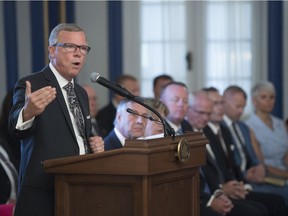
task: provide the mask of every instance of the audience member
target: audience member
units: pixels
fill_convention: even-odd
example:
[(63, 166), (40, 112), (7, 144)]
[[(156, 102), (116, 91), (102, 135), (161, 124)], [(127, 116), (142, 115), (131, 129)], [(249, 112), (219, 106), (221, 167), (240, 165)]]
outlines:
[[(149, 120), (148, 119), (144, 136), (147, 137), (153, 137), (154, 135), (158, 135), (159, 137), (163, 137), (164, 135), (164, 128), (162, 123), (158, 116), (156, 114), (152, 113), (151, 116), (154, 120), (153, 121)], [(148, 98), (150, 99), (146, 99), (146, 103), (152, 107), (154, 109), (164, 118), (167, 116), (169, 111), (165, 104), (160, 101), (153, 98)]]
[(188, 111), (186, 115), (186, 119), (192, 127), (194, 132), (201, 131), (202, 131), (209, 121), (213, 106), (213, 104), (211, 100), (208, 96), (207, 92), (203, 91), (198, 91), (191, 94), (189, 96), (189, 100)]
[[(118, 105), (123, 98), (123, 97), (116, 94), (115, 93), (110, 103), (106, 106), (100, 110), (97, 116), (97, 120), (100, 126), (101, 134), (104, 138), (105, 137), (112, 131), (114, 127), (113, 123), (116, 115), (116, 110), (118, 106)], [(140, 94), (140, 89), (139, 84), (136, 78), (130, 75), (123, 75), (117, 78), (115, 83), (121, 86), (122, 86), (135, 96), (139, 96)]]
[[(200, 215), (203, 216), (224, 215), (222, 214), (233, 216), (238, 214), (241, 215), (245, 214), (249, 214), (250, 211), (246, 212), (245, 206), (244, 208), (237, 204), (233, 204), (231, 200), (220, 190), (212, 191), (212, 190), (207, 183), (204, 174), (201, 170), (200, 175)], [(207, 93), (203, 91), (198, 91), (189, 95), (188, 111), (186, 117), (186, 119), (192, 127), (194, 131), (200, 132), (207, 124), (209, 120), (209, 117), (212, 111), (213, 105)], [(209, 158), (206, 156), (206, 160)], [(251, 213), (257, 213), (251, 211)], [(209, 162), (207, 160), (206, 164)]]
[(169, 111), (167, 118), (166, 116), (167, 121), (174, 130), (176, 133), (176, 135), (180, 135), (184, 133), (186, 131), (191, 131), (192, 129), (188, 122), (183, 119), (186, 115), (188, 107), (188, 90), (185, 84), (180, 82), (177, 82), (173, 81), (164, 86), (161, 92), (160, 101), (161, 101), (168, 107)]
[[(271, 114), (274, 107), (275, 100), (276, 94), (274, 86), (271, 82), (261, 82), (252, 87), (252, 98), (255, 111), (250, 116), (246, 121), (248, 125), (253, 131), (259, 144), (263, 154), (263, 159), (266, 166), (270, 174), (288, 179), (288, 139), (284, 124), (284, 122), (280, 119)], [(261, 155), (257, 155), (260, 157), (261, 161)]]
[(2, 106), (1, 114), (0, 119), (0, 130), (4, 140), (6, 140), (9, 145), (14, 158), (16, 159), (15, 163), (16, 162), (15, 166), (19, 171), (20, 156), (21, 158), (20, 147), (20, 142), (14, 136), (13, 138), (9, 132), (8, 122), (9, 114), (13, 104), (13, 89), (11, 89), (6, 95), (4, 98)]
[[(286, 186), (280, 187), (265, 183), (265, 168), (263, 164), (259, 162), (253, 148), (253, 142), (257, 141), (251, 138), (251, 132), (246, 124), (241, 121), (240, 118), (243, 113), (246, 104), (247, 96), (244, 90), (238, 86), (229, 86), (224, 92), (224, 111), (226, 115), (224, 117), (224, 121), (231, 133), (235, 144), (234, 157), (237, 164), (241, 169), (242, 174), (245, 179), (252, 184), (254, 191), (274, 193), (281, 195), (285, 200), (287, 206), (288, 194), (288, 187)], [(261, 153), (261, 149), (257, 150)]]
[(136, 102), (127, 100), (128, 99), (124, 99), (118, 104), (115, 120), (114, 122), (115, 126), (113, 130), (112, 130), (104, 140), (105, 150), (110, 150), (114, 149), (121, 148), (125, 145), (125, 139), (136, 139), (144, 136), (146, 126), (150, 113), (146, 108)]
[(92, 126), (92, 134), (95, 136), (102, 136), (101, 133), (99, 126), (99, 125), (96, 119), (98, 112), (98, 107), (97, 96), (96, 92), (92, 86), (88, 85), (83, 85), (83, 87), (86, 91), (88, 96), (89, 104), (90, 115)]
[(162, 88), (167, 84), (173, 81), (173, 78), (171, 76), (163, 74), (164, 75), (160, 75), (154, 78), (153, 83), (153, 88), (154, 98), (158, 100), (159, 100), (161, 93)]
[[(232, 199), (235, 199), (256, 208), (264, 215), (286, 215), (287, 213), (283, 198), (281, 196), (273, 194), (254, 192), (248, 184), (244, 184), (240, 170), (235, 161), (233, 153), (235, 146), (229, 130), (220, 123), (222, 122), (224, 113), (223, 104), (223, 97), (219, 94), (218, 90), (212, 87), (204, 90), (208, 92), (208, 95), (214, 104), (208, 125), (203, 130), (205, 135), (209, 141), (209, 146), (207, 150), (218, 165), (220, 169), (218, 169), (219, 175), (222, 182), (221, 187), (225, 194)], [(219, 186), (215, 184), (215, 179), (211, 179), (211, 167), (208, 172), (205, 168), (210, 165), (204, 165), (203, 172), (205, 173), (208, 184), (215, 187), (215, 191)]]
[(15, 204), (16, 202), (17, 195), (18, 175), (17, 166), (18, 168), (18, 161), (15, 159), (10, 147), (10, 144), (5, 137), (2, 132), (1, 130), (0, 133), (0, 184), (0, 204)]
[[(260, 82), (255, 85), (252, 89), (252, 98), (255, 111), (250, 116), (246, 121), (247, 124), (254, 133), (257, 141), (254, 146), (255, 149), (259, 147), (261, 151), (256, 151), (259, 160), (265, 164), (266, 170), (266, 175), (269, 176), (278, 177), (284, 179), (287, 183), (288, 177), (288, 139), (286, 130), (283, 121), (271, 114), (274, 107), (275, 100), (276, 94), (275, 89), (272, 83), (268, 82)], [(286, 183), (286, 186), (279, 189), (279, 192), (283, 194), (286, 198), (286, 204), (288, 207), (288, 187)], [(259, 146), (255, 145), (258, 144)]]
[(11, 89), (6, 95), (3, 101), (1, 112), (0, 121), (0, 204), (15, 204), (17, 196), (18, 174), (19, 163), (20, 159), (20, 144), (17, 140), (13, 139), (8, 130), (8, 121), (9, 113), (11, 109), (12, 105), (13, 92)]
[(91, 137), (91, 122), (87, 117), (90, 115), (89, 110), (89, 103), (86, 91), (81, 86), (74, 82), (74, 79), (79, 73), (84, 64), (87, 55), (90, 49), (87, 45), (87, 40), (86, 35), (82, 28), (74, 24), (68, 24), (64, 23), (56, 26), (50, 34), (48, 47), (50, 63), (41, 71), (25, 77), (18, 81), (14, 89), (13, 106), (10, 113), (9, 124), (11, 132), (16, 137), (21, 140), (21, 159), (19, 177), (19, 184), (20, 188), (15, 210), (15, 216), (29, 216), (33, 215), (50, 216), (55, 214), (55, 190), (54, 175), (46, 173), (42, 165), (44, 160), (95, 152), (102, 152), (104, 149), (104, 144), (101, 137)]
[(263, 165), (258, 161), (252, 146), (250, 132), (248, 126), (241, 121), (240, 118), (242, 116), (244, 109), (246, 105), (247, 96), (244, 90), (237, 86), (230, 86), (225, 89), (223, 96), (223, 107), (225, 115), (223, 116), (224, 122), (223, 120), (224, 125), (228, 128), (232, 136), (234, 143), (235, 147), (234, 151), (234, 157), (237, 164), (241, 169), (242, 173), (247, 180), (251, 182), (262, 183), (264, 182), (265, 173), (265, 169)]

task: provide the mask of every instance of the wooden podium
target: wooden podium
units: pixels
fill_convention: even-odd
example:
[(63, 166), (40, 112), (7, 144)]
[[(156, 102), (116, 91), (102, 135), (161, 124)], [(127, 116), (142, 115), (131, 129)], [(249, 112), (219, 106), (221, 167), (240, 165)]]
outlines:
[[(199, 175), (198, 166), (205, 164), (205, 154), (206, 150), (205, 145), (207, 141), (202, 133), (190, 133), (180, 136), (176, 136), (174, 141), (169, 137), (147, 140), (127, 140), (124, 148), (103, 152), (103, 153), (69, 157), (44, 161), (44, 167), (47, 172), (55, 174), (56, 204), (56, 216), (164, 216), (199, 216)], [(190, 157), (182, 163), (177, 156), (177, 152), (186, 154), (185, 149), (180, 149), (179, 140), (185, 141), (188, 145)]]

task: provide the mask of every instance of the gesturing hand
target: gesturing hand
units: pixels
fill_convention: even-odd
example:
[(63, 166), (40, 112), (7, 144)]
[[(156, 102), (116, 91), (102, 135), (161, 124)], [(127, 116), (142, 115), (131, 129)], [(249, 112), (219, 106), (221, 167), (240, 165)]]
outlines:
[(32, 93), (31, 92), (31, 83), (28, 81), (26, 81), (25, 99), (25, 103), (23, 113), (23, 122), (27, 121), (40, 114), (44, 111), (48, 104), (50, 104), (56, 97), (56, 89), (49, 86), (44, 87)]

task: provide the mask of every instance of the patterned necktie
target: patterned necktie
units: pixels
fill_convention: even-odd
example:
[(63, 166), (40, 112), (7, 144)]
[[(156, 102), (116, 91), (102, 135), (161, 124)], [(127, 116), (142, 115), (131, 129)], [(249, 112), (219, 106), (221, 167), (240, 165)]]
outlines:
[(69, 108), (73, 115), (76, 121), (76, 124), (80, 134), (83, 139), (85, 150), (85, 154), (89, 153), (89, 150), (87, 141), (85, 136), (85, 132), (84, 118), (76, 95), (74, 90), (73, 85), (70, 81), (68, 84), (63, 87), (67, 92)]

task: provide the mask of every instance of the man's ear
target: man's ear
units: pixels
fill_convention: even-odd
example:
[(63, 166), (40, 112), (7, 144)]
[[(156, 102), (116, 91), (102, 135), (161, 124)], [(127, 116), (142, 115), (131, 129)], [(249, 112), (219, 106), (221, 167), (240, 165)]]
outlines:
[(49, 56), (50, 58), (54, 58), (55, 56), (55, 46), (49, 46), (48, 48)]
[(116, 114), (116, 119), (117, 123), (121, 121), (121, 115), (118, 111)]

